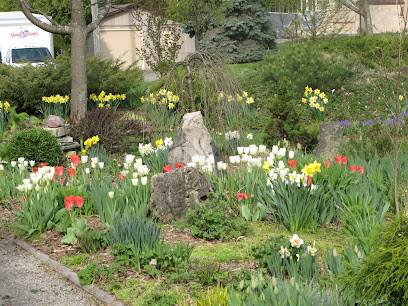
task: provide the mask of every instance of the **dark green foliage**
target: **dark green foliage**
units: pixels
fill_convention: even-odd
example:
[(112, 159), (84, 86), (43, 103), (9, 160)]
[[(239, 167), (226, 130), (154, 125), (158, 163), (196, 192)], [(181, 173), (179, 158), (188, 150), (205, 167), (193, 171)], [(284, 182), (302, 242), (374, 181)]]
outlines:
[(93, 283), (97, 282), (101, 279), (117, 279), (118, 275), (123, 275), (127, 272), (123, 268), (116, 264), (112, 264), (108, 266), (101, 265), (93, 262), (90, 262), (85, 269), (81, 269), (78, 273), (78, 277), (80, 285), (89, 285)]
[(308, 150), (312, 150), (318, 144), (319, 126), (311, 123), (302, 123), (299, 111), (292, 99), (292, 95), (288, 92), (289, 84), (288, 79), (284, 78), (280, 81), (280, 85), (277, 93), (275, 97), (267, 100), (267, 105), (270, 114), (270, 118), (265, 128), (265, 135), (263, 141), (267, 146), (271, 147), (277, 144), (279, 140), (286, 138), (289, 141), (293, 143), (299, 143)]
[(346, 266), (346, 274), (338, 276), (343, 286), (343, 292), (347, 295), (352, 295), (356, 292), (360, 293), (364, 303), (371, 304), (382, 301), (389, 305), (407, 305), (408, 300), (408, 220), (405, 216), (400, 218), (395, 218), (389, 223), (385, 224), (375, 236), (373, 243), (375, 251), (367, 255), (365, 259), (353, 263)]
[(10, 160), (16, 160), (20, 157), (23, 157), (27, 160), (34, 160), (38, 166), (38, 164), (44, 162), (51, 166), (56, 166), (61, 164), (64, 160), (64, 156), (62, 152), (61, 147), (54, 136), (48, 131), (41, 129), (31, 129), (22, 131), (14, 135), (10, 142), (10, 144), (13, 149), (10, 155)]
[(153, 222), (144, 217), (131, 216), (127, 218), (121, 217), (116, 218), (110, 223), (110, 228), (107, 234), (107, 237), (110, 247), (117, 243), (124, 245), (131, 245), (138, 254), (142, 253), (150, 249), (151, 250), (156, 248), (160, 240), (160, 228)]
[[(49, 96), (58, 94), (63, 95), (71, 95), (71, 62), (70, 55), (68, 52), (63, 55), (58, 56), (55, 60), (50, 61), (43, 65), (35, 67), (31, 65), (27, 65), (22, 67), (16, 67), (5, 65), (0, 65), (0, 97), (10, 102), (12, 106), (16, 106), (19, 112), (26, 111), (31, 114), (38, 113), (42, 100), (42, 96)], [(98, 93), (103, 90), (108, 93), (126, 93), (130, 88), (138, 83), (142, 82), (143, 74), (139, 68), (131, 67), (125, 69), (121, 69), (121, 63), (117, 61), (102, 61), (96, 57), (87, 58), (87, 71), (88, 93)]]
[(122, 112), (113, 112), (109, 109), (103, 108), (97, 108), (97, 109), (89, 111), (85, 114), (85, 118), (79, 123), (72, 126), (73, 130), (74, 136), (78, 140), (82, 138), (84, 141), (98, 134), (100, 140), (99, 144), (103, 146), (108, 153), (119, 152), (123, 152), (128, 145), (129, 147), (129, 137), (137, 137), (142, 135), (142, 127), (139, 121), (131, 118), (129, 116), (125, 117)]
[(216, 27), (206, 32), (203, 36), (200, 42), (200, 48), (204, 51), (226, 56), (228, 61), (239, 63), (249, 62), (261, 60), (264, 56), (266, 51), (275, 47), (275, 43), (274, 39), (275, 35), (272, 24), (268, 17), (267, 13), (258, 0), (234, 0), (231, 5), (230, 9), (227, 13), (226, 18), (221, 26)]
[(187, 224), (191, 231), (191, 235), (203, 238), (207, 240), (211, 240), (218, 239), (227, 240), (240, 237), (250, 233), (251, 229), (242, 218), (237, 217), (231, 212), (229, 207), (226, 203), (222, 202), (217, 203), (217, 199), (212, 201), (213, 202), (197, 204), (195, 210), (188, 210), (186, 213), (186, 218)]
[(280, 81), (284, 78), (288, 79), (291, 90), (296, 96), (300, 100), (306, 86), (317, 88), (327, 93), (334, 89), (338, 90), (343, 86), (347, 79), (351, 77), (356, 71), (358, 66), (353, 58), (346, 59), (342, 54), (335, 53), (329, 54), (309, 42), (292, 42), (283, 46), (277, 54), (268, 54), (265, 58), (265, 65), (262, 73), (264, 82), (270, 83), (270, 92), (274, 92), (279, 87)]
[(278, 235), (276, 236), (272, 235), (272, 236), (268, 238), (267, 242), (259, 245), (252, 246), (252, 255), (257, 261), (258, 259), (258, 266), (261, 267), (267, 267), (266, 256), (279, 252), (281, 246), (286, 245), (288, 240), (282, 235)]

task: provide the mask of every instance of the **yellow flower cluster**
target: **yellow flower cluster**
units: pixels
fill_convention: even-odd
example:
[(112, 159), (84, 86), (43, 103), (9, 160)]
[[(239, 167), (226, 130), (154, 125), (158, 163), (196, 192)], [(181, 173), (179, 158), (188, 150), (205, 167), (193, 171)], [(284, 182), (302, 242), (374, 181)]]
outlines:
[(42, 101), (48, 103), (55, 103), (66, 104), (69, 100), (69, 96), (65, 95), (66, 96), (61, 96), (58, 94), (55, 96), (50, 96), (48, 97), (44, 96), (42, 97)]
[(141, 102), (144, 103), (149, 103), (154, 105), (165, 106), (169, 108), (169, 109), (173, 109), (176, 105), (177, 102), (179, 102), (179, 96), (175, 95), (170, 91), (167, 91), (166, 89), (162, 89), (156, 93), (151, 93), (145, 97), (146, 96), (141, 96)]
[(316, 173), (321, 172), (320, 166), (321, 168), (321, 163), (317, 163), (316, 159), (314, 162), (307, 165), (302, 169), (301, 168), (302, 173), (303, 173), (308, 176), (313, 177)]
[[(241, 101), (245, 99), (247, 104), (251, 104), (254, 103), (254, 99), (253, 97), (249, 97), (247, 92), (245, 91), (243, 91), (242, 95), (238, 94), (236, 94), (236, 97), (229, 95), (227, 98), (228, 102), (239, 101)], [(218, 97), (218, 102), (220, 102), (225, 98), (225, 94), (222, 92), (221, 92)]]
[(126, 98), (126, 94), (118, 94), (114, 95), (111, 93), (108, 94), (108, 95), (103, 91), (102, 90), (98, 96), (94, 93), (90, 94), (90, 99), (98, 103), (98, 107), (103, 108), (103, 107), (110, 108), (112, 103), (112, 102), (116, 102), (121, 100), (125, 100)]
[(318, 89), (313, 90), (311, 87), (307, 86), (305, 88), (304, 96), (302, 99), (302, 103), (305, 103), (309, 101), (309, 106), (323, 112), (325, 109), (324, 105), (328, 103), (328, 100), (324, 92), (322, 92)]
[(9, 102), (5, 101), (3, 104), (0, 100), (0, 112), (4, 109), (5, 112), (8, 112), (8, 109), (10, 106)]
[(99, 139), (98, 135), (91, 137), (84, 141), (85, 148), (81, 150), (82, 154), (85, 155), (86, 155), (87, 151), (91, 146), (96, 144), (98, 143), (100, 139)]

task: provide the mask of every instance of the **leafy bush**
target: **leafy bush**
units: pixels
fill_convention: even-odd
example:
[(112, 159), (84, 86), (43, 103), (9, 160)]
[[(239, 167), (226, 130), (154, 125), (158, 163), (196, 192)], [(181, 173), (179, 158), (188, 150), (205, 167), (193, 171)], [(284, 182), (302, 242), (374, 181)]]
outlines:
[(129, 144), (129, 137), (141, 137), (142, 133), (142, 127), (140, 122), (129, 117), (124, 117), (122, 113), (118, 112), (112, 112), (111, 110), (104, 108), (97, 108), (97, 109), (87, 112), (83, 120), (72, 127), (74, 135), (76, 139), (87, 139), (92, 137), (98, 135), (101, 143), (108, 153), (123, 151)]
[(102, 279), (117, 279), (117, 275), (125, 275), (125, 270), (121, 267), (117, 265), (113, 264), (106, 266), (92, 262), (91, 262), (85, 267), (87, 268), (81, 269), (78, 273), (78, 277), (80, 285), (89, 285)]
[(155, 223), (150, 221), (144, 217), (130, 216), (126, 218), (120, 216), (113, 219), (110, 225), (110, 228), (107, 234), (107, 237), (110, 247), (117, 243), (123, 245), (131, 245), (138, 254), (142, 253), (148, 250), (155, 249), (159, 243), (161, 230)]
[(107, 246), (107, 241), (106, 236), (103, 231), (102, 231), (95, 229), (90, 229), (92, 230), (85, 231), (79, 234), (77, 237), (79, 245), (79, 249), (83, 252), (89, 253), (93, 253), (97, 252)]
[(60, 145), (52, 134), (48, 131), (41, 129), (28, 129), (20, 132), (14, 135), (10, 142), (10, 145), (13, 149), (10, 155), (10, 160), (16, 160), (20, 157), (23, 157), (27, 160), (34, 160), (38, 164), (44, 162), (51, 166), (55, 166), (59, 165), (63, 162), (64, 158)]
[[(43, 65), (35, 67), (31, 65), (27, 65), (22, 67), (16, 67), (5, 65), (0, 65), (0, 97), (10, 102), (13, 106), (17, 106), (18, 111), (26, 111), (32, 114), (38, 112), (40, 108), (43, 96), (49, 96), (57, 94), (64, 95), (70, 95), (71, 89), (71, 61), (70, 54), (58, 55), (55, 60), (48, 61)], [(110, 92), (126, 92), (133, 86), (143, 80), (142, 70), (133, 66), (122, 70), (120, 61), (102, 61), (97, 57), (87, 58), (87, 72), (88, 92), (99, 92), (103, 90)]]
[(189, 209), (186, 213), (186, 222), (190, 229), (193, 236), (197, 236), (209, 240), (219, 239), (228, 240), (232, 238), (236, 238), (250, 233), (251, 229), (242, 218), (238, 218), (229, 210), (229, 206), (224, 202), (217, 203), (214, 199), (213, 202), (197, 204), (195, 210)]
[(319, 126), (308, 123), (309, 124), (302, 123), (302, 119), (298, 110), (291, 98), (293, 98), (289, 92), (289, 80), (285, 78), (280, 81), (280, 85), (276, 96), (272, 99), (267, 100), (270, 118), (265, 127), (265, 135), (263, 141), (267, 146), (271, 147), (276, 144), (280, 140), (284, 138), (293, 143), (299, 143), (308, 150), (312, 150), (318, 144)]

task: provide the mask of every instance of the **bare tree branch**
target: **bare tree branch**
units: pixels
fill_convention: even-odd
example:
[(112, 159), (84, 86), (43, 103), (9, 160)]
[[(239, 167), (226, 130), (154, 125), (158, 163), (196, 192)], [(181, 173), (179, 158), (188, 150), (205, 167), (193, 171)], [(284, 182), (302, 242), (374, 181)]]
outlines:
[(54, 24), (50, 25), (46, 23), (41, 21), (34, 16), (33, 17), (33, 12), (37, 12), (47, 17), (48, 21), (49, 20), (48, 16), (47, 16), (42, 12), (41, 11), (32, 9), (26, 2), (25, 0), (17, 0), (19, 5), (19, 6), (29, 20), (35, 25), (48, 32), (54, 33), (57, 34), (70, 34), (71, 30), (70, 26), (63, 26), (59, 25), (55, 22), (50, 21)]
[(358, 5), (356, 3), (349, 0), (339, 0), (341, 4), (342, 4), (351, 10), (364, 17), (366, 16), (366, 12), (360, 9)]
[(102, 20), (107, 14), (108, 13), (110, 8), (111, 8), (111, 1), (109, 0), (105, 0), (103, 8), (99, 11), (98, 16), (96, 19), (89, 24), (88, 24), (86, 28), (87, 34), (88, 34), (95, 30), (98, 26)]

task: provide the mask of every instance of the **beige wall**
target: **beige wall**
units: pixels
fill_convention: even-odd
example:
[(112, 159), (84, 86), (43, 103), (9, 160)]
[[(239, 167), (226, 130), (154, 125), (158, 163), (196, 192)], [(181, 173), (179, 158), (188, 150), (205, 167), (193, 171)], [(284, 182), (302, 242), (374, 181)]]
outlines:
[[(140, 48), (143, 34), (141, 31), (134, 31), (134, 20), (130, 12), (122, 12), (108, 17), (103, 20), (100, 26), (101, 58), (105, 60), (112, 59), (119, 59), (125, 62), (125, 68), (136, 61), (138, 66), (143, 69), (149, 69), (146, 63), (136, 55), (136, 48)], [(177, 61), (182, 61), (189, 52), (195, 51), (195, 38), (190, 38), (188, 34), (182, 33), (182, 36), (180, 40), (181, 46), (177, 59)]]

